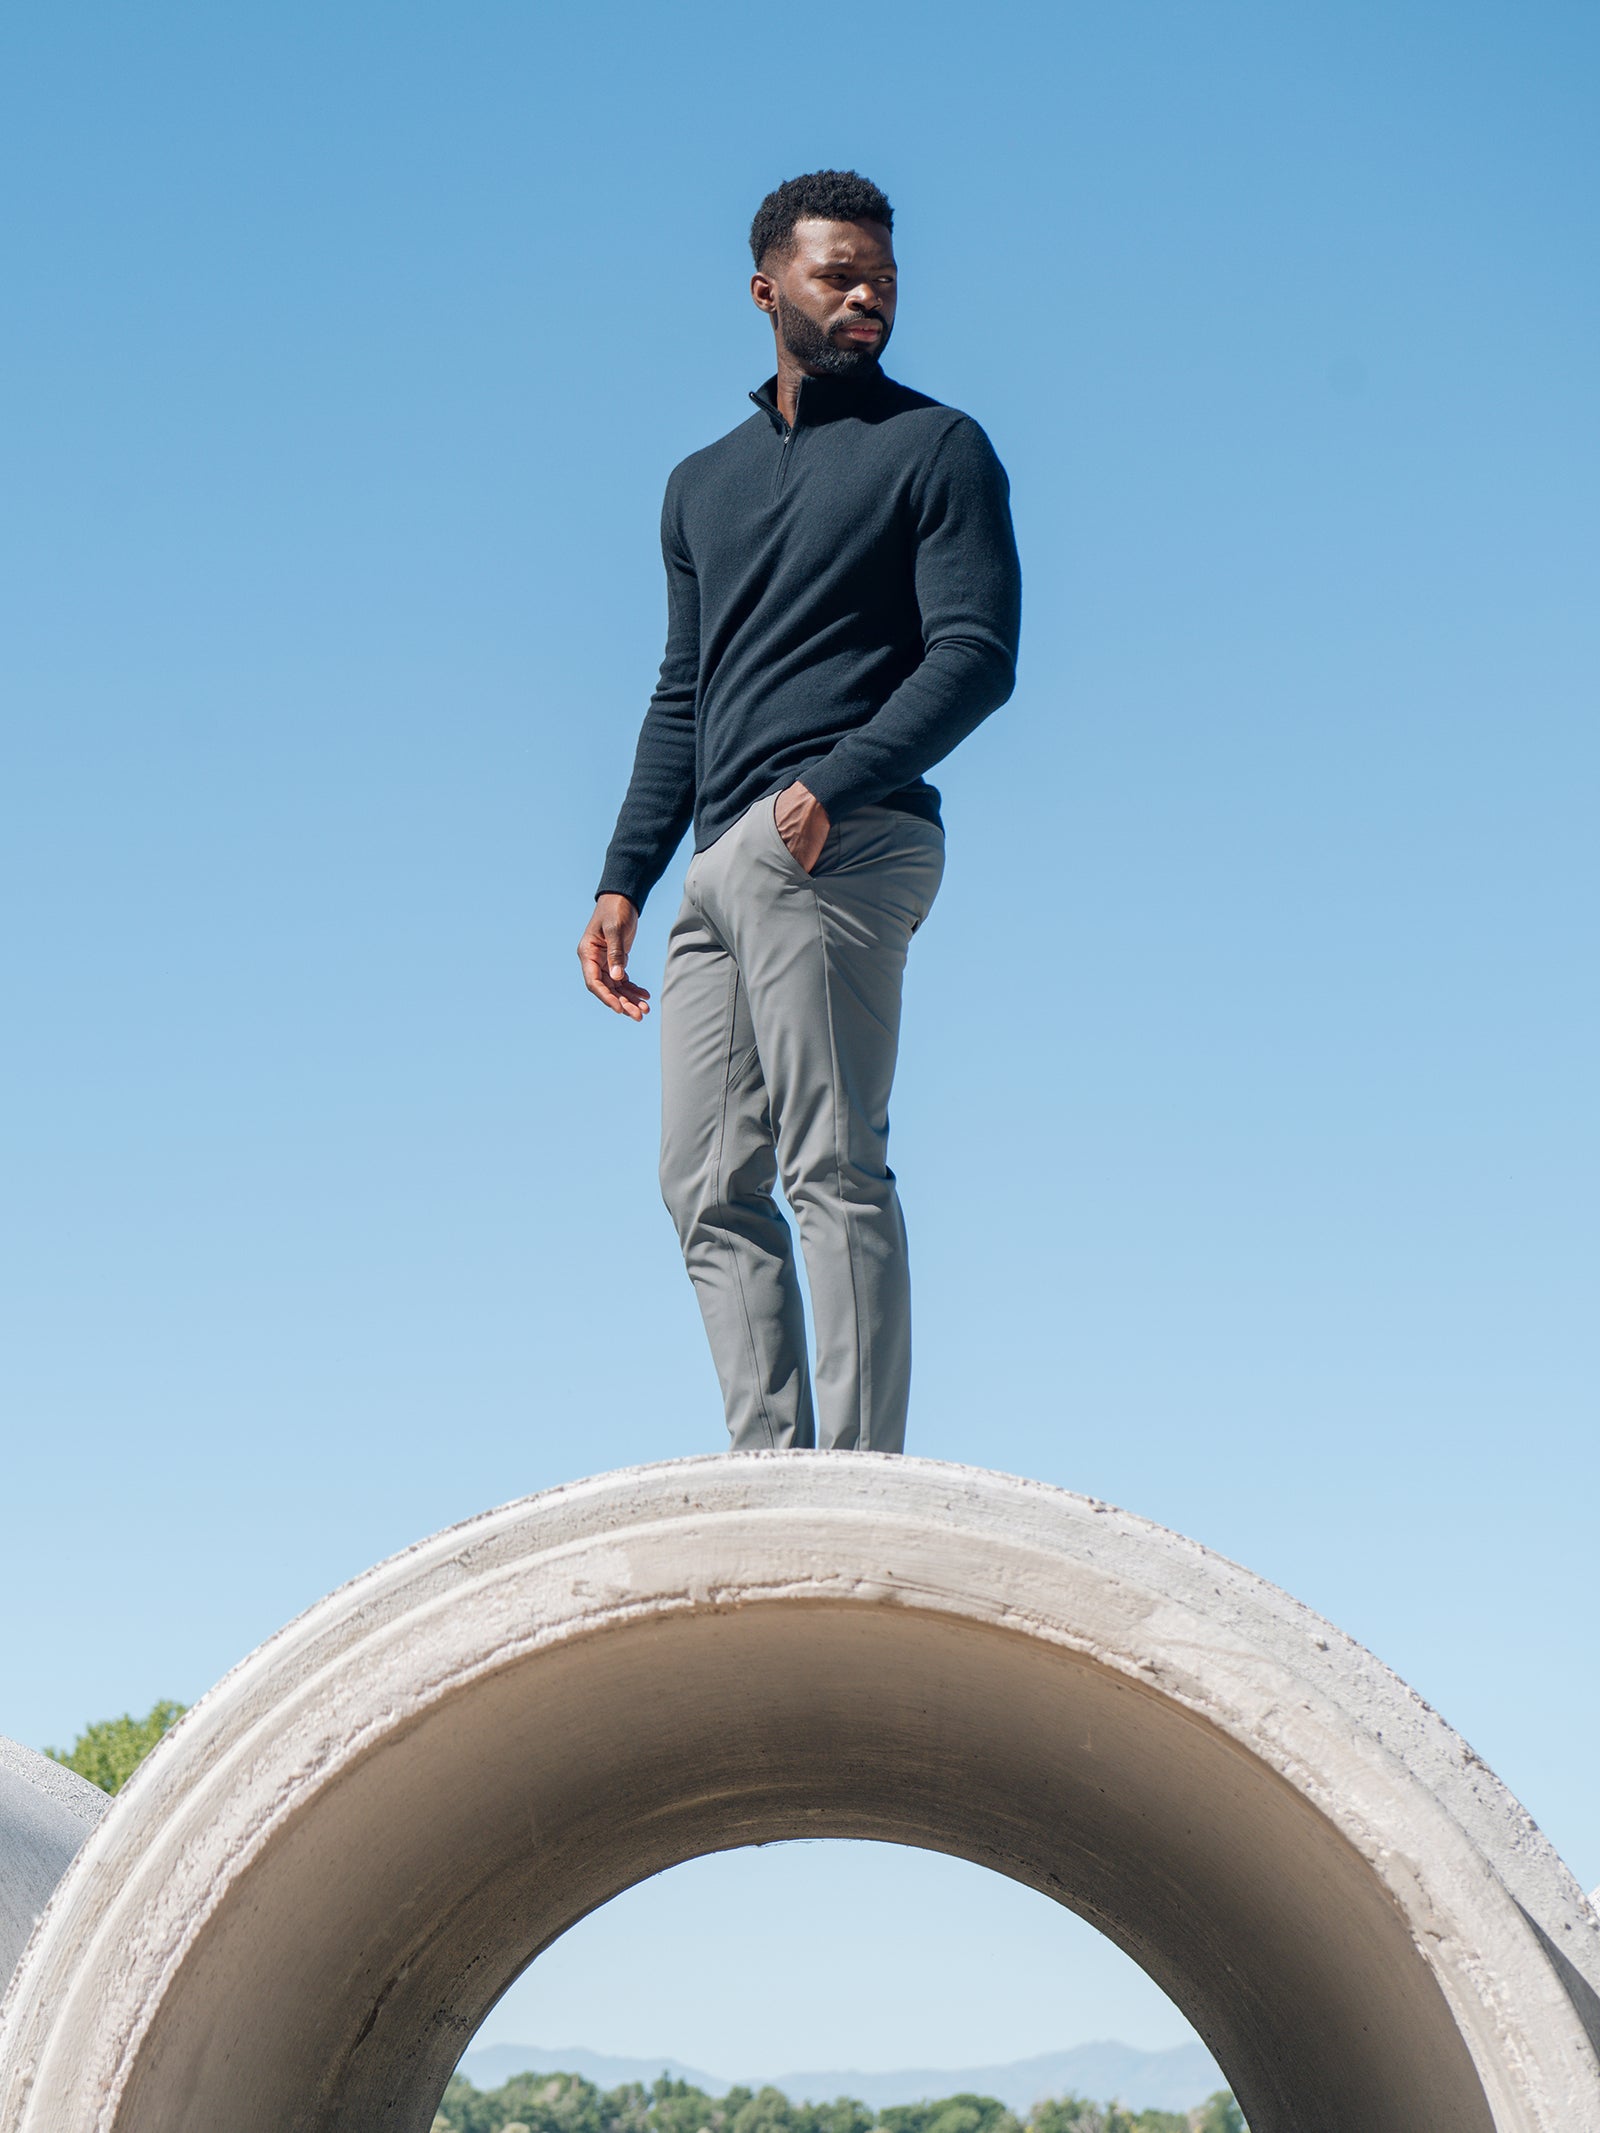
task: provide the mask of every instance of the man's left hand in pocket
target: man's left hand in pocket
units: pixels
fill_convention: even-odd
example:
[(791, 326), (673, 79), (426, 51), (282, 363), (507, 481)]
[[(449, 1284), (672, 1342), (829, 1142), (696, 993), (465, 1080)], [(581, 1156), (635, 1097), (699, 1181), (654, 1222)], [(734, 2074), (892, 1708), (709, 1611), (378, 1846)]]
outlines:
[(777, 795), (774, 805), (775, 824), (786, 847), (807, 875), (813, 871), (831, 827), (826, 811), (802, 782), (796, 781)]

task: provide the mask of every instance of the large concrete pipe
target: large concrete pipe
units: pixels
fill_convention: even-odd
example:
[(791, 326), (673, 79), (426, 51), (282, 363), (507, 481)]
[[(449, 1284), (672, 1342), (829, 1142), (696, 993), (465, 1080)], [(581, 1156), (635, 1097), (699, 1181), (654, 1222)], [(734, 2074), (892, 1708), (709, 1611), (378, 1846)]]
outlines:
[(1106, 1506), (986, 1471), (867, 1455), (797, 1453), (698, 1460), (614, 1474), (507, 1507), (422, 1543), (336, 1593), (255, 1653), (194, 1709), (137, 1775), (71, 1867), (17, 1976), (0, 2033), (0, 2126), (7, 2133), (423, 2133), (456, 2057), (510, 1980), (578, 1918), (642, 1878), (704, 1852), (777, 1838), (894, 1839), (978, 1860), (1079, 1911), (1142, 1964), (1194, 2021), (1262, 2133), (1600, 2133), (1595, 2039), (1600, 1921), (1534, 1825), (1450, 1729), (1362, 1649), (1275, 1589), (1194, 1544)]
[(0, 1991), (8, 1979), (52, 1893), (79, 1848), (110, 1805), (109, 1796), (62, 1765), (0, 1735)]

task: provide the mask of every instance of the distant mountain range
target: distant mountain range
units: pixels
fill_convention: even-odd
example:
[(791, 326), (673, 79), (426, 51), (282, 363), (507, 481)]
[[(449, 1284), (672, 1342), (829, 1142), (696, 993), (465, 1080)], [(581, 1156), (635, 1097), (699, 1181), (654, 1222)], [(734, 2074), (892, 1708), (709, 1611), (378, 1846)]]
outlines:
[[(796, 2102), (822, 2102), (849, 2095), (875, 2109), (967, 2091), (997, 2097), (1020, 2115), (1043, 2097), (1077, 2093), (1102, 2101), (1117, 2099), (1133, 2109), (1186, 2110), (1226, 2084), (1222, 2074), (1201, 2043), (1193, 2042), (1155, 2053), (1106, 2040), (1005, 2064), (944, 2070), (918, 2069), (878, 2072), (852, 2070), (746, 2075), (740, 2079), (753, 2089), (770, 2083)], [(605, 2089), (636, 2081), (647, 2085), (664, 2073), (719, 2096), (734, 2084), (727, 2079), (673, 2060), (609, 2056), (574, 2047), (552, 2050), (533, 2045), (491, 2044), (468, 2050), (459, 2070), (479, 2088), (494, 2088), (520, 2072), (571, 2072)]]

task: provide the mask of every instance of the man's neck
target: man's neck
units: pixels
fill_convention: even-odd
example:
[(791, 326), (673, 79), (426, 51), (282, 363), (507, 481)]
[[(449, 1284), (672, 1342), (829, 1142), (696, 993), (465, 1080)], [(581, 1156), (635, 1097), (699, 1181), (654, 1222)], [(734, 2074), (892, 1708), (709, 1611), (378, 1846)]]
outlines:
[(820, 374), (804, 367), (780, 344), (777, 350), (776, 400), (779, 412), (785, 422), (792, 427), (796, 419), (802, 383), (808, 377)]
[(849, 372), (827, 372), (801, 365), (780, 342), (778, 347), (775, 398), (778, 411), (785, 423), (793, 427), (797, 418), (802, 386), (809, 380), (817, 380), (840, 386), (864, 386), (879, 373), (877, 363), (864, 363)]

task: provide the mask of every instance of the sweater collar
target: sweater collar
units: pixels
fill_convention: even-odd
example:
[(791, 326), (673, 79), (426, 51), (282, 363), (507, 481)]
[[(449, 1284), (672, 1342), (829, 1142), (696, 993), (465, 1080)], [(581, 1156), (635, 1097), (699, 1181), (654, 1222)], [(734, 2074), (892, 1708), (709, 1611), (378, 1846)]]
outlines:
[[(804, 377), (800, 383), (795, 422), (796, 428), (824, 423), (859, 411), (887, 383), (879, 365), (875, 361), (852, 375), (835, 377)], [(777, 381), (776, 374), (748, 396), (767, 416), (776, 429), (786, 427), (777, 404)]]

